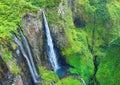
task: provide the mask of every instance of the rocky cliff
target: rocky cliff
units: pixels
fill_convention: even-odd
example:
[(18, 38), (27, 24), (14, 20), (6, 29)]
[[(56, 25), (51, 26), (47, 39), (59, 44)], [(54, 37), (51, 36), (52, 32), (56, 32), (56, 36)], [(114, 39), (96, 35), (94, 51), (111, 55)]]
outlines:
[[(88, 85), (112, 85), (114, 84), (119, 85), (119, 81), (118, 77), (120, 73), (116, 74), (119, 69), (119, 35), (120, 37), (119, 28), (120, 28), (119, 23), (120, 18), (119, 17), (120, 2), (117, 0), (108, 1), (108, 0), (57, 0), (50, 1), (46, 0), (41, 1), (27, 0), (20, 0), (21, 5), (15, 2), (11, 4), (18, 4), (18, 11), (16, 11), (14, 7), (13, 10), (17, 15), (14, 15), (10, 14), (7, 23), (4, 19), (7, 15), (0, 18), (3, 20), (4, 24), (0, 25), (2, 36), (0, 34), (0, 52), (2, 55), (0, 56), (1, 60), (0, 67), (0, 83), (5, 81), (5, 82), (10, 80), (6, 78), (8, 74), (12, 76), (10, 81), (15, 84), (21, 85), (23, 84), (28, 85), (32, 84), (31, 80), (32, 80), (30, 73), (28, 69), (26, 60), (22, 57), (21, 59), (18, 55), (19, 54), (22, 56), (18, 46), (14, 43), (11, 35), (8, 31), (14, 31), (17, 35), (20, 40), (20, 36), (16, 28), (17, 28), (16, 24), (20, 23), (21, 29), (22, 27), (23, 32), (29, 43), (36, 68), (40, 75), (42, 83), (39, 84), (47, 85), (56, 83), (58, 85), (69, 85), (72, 83), (77, 85), (81, 85), (86, 83)], [(50, 30), (56, 50), (58, 53), (70, 67), (66, 69), (68, 73), (66, 77), (60, 80), (53, 70), (50, 64), (48, 57), (46, 53), (46, 44), (45, 46), (46, 39), (42, 21), (43, 21), (41, 13), (44, 9), (49, 24)], [(0, 1), (0, 3), (5, 3), (1, 6), (5, 8), (4, 4), (6, 4), (10, 7), (8, 2)], [(24, 10), (19, 9), (19, 6), (23, 8)], [(15, 20), (14, 17), (18, 17), (19, 18)], [(9, 29), (6, 31), (2, 28)], [(5, 68), (2, 71), (1, 68)], [(7, 65), (3, 65), (3, 63), (6, 64)], [(61, 63), (64, 61), (60, 61)]]

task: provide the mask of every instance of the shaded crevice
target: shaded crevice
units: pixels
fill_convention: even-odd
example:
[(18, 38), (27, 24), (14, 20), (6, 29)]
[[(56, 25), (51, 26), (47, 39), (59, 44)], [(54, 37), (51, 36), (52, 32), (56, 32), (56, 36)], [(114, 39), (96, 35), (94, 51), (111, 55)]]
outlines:
[(85, 27), (85, 22), (82, 21), (80, 17), (75, 16), (73, 19), (74, 21), (73, 20), (75, 27)]
[(96, 72), (97, 74), (99, 64), (97, 60), (98, 56), (97, 55), (93, 57), (94, 70), (94, 74), (93, 75), (90, 79), (89, 85), (99, 85), (99, 83), (96, 77)]
[(98, 55), (94, 56), (93, 60), (94, 66), (94, 70), (93, 81), (93, 85), (99, 85), (99, 83), (96, 77), (96, 72), (97, 74), (99, 64), (97, 60), (98, 56), (96, 56)]
[(93, 60), (94, 64), (94, 77), (96, 74), (98, 69), (98, 65), (99, 65), (97, 61), (98, 56), (94, 56)]
[(85, 27), (85, 22), (83, 18), (83, 15), (80, 14), (79, 16), (78, 12), (77, 8), (78, 10), (77, 5), (78, 0), (68, 0), (67, 2), (70, 9), (71, 9), (72, 13), (73, 22), (75, 27), (80, 28), (81, 27)]

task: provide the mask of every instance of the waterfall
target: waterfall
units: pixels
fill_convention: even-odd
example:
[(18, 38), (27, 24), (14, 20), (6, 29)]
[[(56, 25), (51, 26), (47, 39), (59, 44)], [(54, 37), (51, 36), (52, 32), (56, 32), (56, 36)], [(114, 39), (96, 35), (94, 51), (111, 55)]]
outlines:
[(36, 77), (39, 78), (39, 76), (36, 69), (34, 64), (32, 55), (30, 49), (30, 47), (27, 40), (23, 34), (21, 29), (19, 27), (18, 30), (21, 36), (23, 43), (26, 47), (26, 49), (28, 53), (31, 64), (33, 68), (33, 70), (35, 74)]
[(54, 46), (50, 32), (50, 31), (46, 17), (44, 13), (45, 12), (42, 13), (44, 26), (45, 30), (45, 34), (47, 39), (47, 53), (51, 64), (55, 72), (57, 72), (58, 69), (60, 69), (60, 67), (57, 60), (56, 54), (54, 50)]
[[(24, 49), (24, 47), (22, 43), (18, 38), (14, 32), (11, 32), (13, 36), (15, 42), (19, 47), (24, 58), (26, 59), (29, 69), (30, 72), (33, 80), (35, 84), (37, 84), (41, 81), (37, 80), (39, 78), (35, 76), (37, 75), (34, 73), (38, 71), (34, 71), (37, 70), (32, 66), (31, 62), (32, 63), (30, 59), (29, 61), (29, 58), (27, 54)], [(21, 30), (21, 32), (22, 32), (22, 31)], [(32, 56), (31, 55), (31, 57), (32, 57)], [(33, 62), (33, 64), (34, 64), (34, 63)]]

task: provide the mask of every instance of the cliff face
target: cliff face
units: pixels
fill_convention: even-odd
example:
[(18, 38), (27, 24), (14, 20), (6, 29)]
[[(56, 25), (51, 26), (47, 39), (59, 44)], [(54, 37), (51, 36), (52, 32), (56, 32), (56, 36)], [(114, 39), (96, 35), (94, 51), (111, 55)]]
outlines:
[[(88, 48), (86, 36), (84, 32), (76, 28), (76, 24), (75, 26), (76, 20), (74, 20), (76, 16), (73, 9), (76, 9), (77, 9), (76, 6), (72, 6), (73, 10), (72, 8), (71, 10), (71, 5), (76, 4), (77, 2), (75, 1), (74, 3), (70, 1), (65, 1), (60, 3), (59, 4), (57, 7), (50, 8), (46, 8), (45, 11), (50, 28), (51, 34), (56, 48), (57, 46), (59, 52), (65, 59), (67, 63), (74, 67), (69, 69), (71, 73), (76, 74), (78, 74), (88, 83), (93, 74), (93, 63), (92, 56)], [(42, 26), (42, 21), (41, 17), (39, 19), (39, 16), (41, 16), (41, 12), (40, 10), (36, 15), (30, 14), (24, 16), (22, 20), (24, 27), (24, 32), (26, 36), (27, 37), (34, 55), (34, 59), (37, 66), (38, 67), (42, 66), (48, 68), (46, 69), (51, 69), (48, 67), (50, 67), (47, 56), (46, 57), (45, 44), (44, 30)], [(83, 72), (87, 69), (88, 73)], [(71, 3), (73, 4), (70, 5), (70, 2)], [(77, 66), (80, 65), (79, 67)]]
[(22, 20), (24, 27), (24, 32), (28, 40), (33, 54), (35, 62), (38, 67), (41, 66), (45, 66), (49, 68), (48, 64), (48, 60), (45, 52), (45, 42), (44, 44), (45, 39), (44, 34), (44, 30), (42, 25), (42, 21), (40, 21), (40, 19), (41, 11), (38, 11), (38, 13), (36, 15), (30, 14), (25, 15), (22, 19)]
[[(51, 34), (55, 45), (59, 50), (59, 51), (63, 57), (64, 57), (68, 64), (75, 68), (70, 68), (70, 73), (77, 74), (81, 76), (81, 78), (85, 79), (85, 81), (89, 82), (89, 78), (92, 77), (93, 71), (93, 67), (92, 56), (89, 51), (88, 48), (87, 41), (84, 32), (80, 30), (76, 30), (78, 29), (74, 26), (74, 19), (72, 13), (75, 13), (68, 7), (71, 6), (68, 1), (61, 1), (56, 7), (50, 8), (46, 8), (45, 11), (50, 28)], [(47, 77), (53, 75), (50, 79), (51, 81), (55, 81), (55, 83), (57, 83), (64, 82), (64, 78), (63, 81), (60, 81), (52, 71), (50, 71), (51, 68), (49, 64), (48, 59), (46, 55), (45, 47), (45, 43), (44, 30), (42, 26), (41, 11), (37, 11), (39, 12), (36, 14), (28, 14), (24, 16), (23, 16), (22, 20), (23, 26), (23, 31), (26, 37), (27, 38), (31, 48), (34, 60), (35, 63), (40, 72), (40, 74), (42, 78), (47, 80)], [(31, 76), (29, 75), (29, 71), (25, 60), (23, 59), (19, 68), (21, 69), (20, 74), (22, 78), (23, 83), (27, 85), (28, 84), (30, 84)], [(88, 71), (88, 73), (83, 72), (87, 69)], [(49, 70), (48, 72), (46, 71), (44, 72), (43, 70), (47, 70), (45, 69)], [(78, 65), (81, 65), (79, 68)], [(74, 81), (76, 82), (77, 81), (78, 83), (78, 80)], [(76, 3), (78, 2), (73, 2)], [(79, 79), (78, 77), (77, 79)], [(27, 79), (28, 78), (30, 79)]]
[[(52, 8), (47, 8), (46, 10), (46, 14), (49, 24), (53, 39), (57, 47), (59, 48), (62, 55), (66, 59), (67, 63), (74, 67), (69, 69), (71, 73), (75, 74), (79, 74), (88, 84), (90, 80), (90, 79), (94, 73), (93, 71), (94, 69), (93, 63), (93, 59), (92, 55), (89, 50), (86, 36), (85, 32), (82, 30), (77, 28), (75, 23), (76, 23), (75, 17), (79, 17), (80, 20), (80, 16), (77, 16), (80, 14), (76, 14), (76, 11), (72, 9), (74, 9), (78, 10), (79, 6), (77, 9), (76, 5), (77, 1), (63, 1), (65, 2), (61, 2), (58, 7)], [(79, 19), (77, 23), (81, 23), (79, 21)], [(85, 72), (87, 69), (87, 73)], [(82, 20), (81, 22), (83, 23)]]
[[(66, 59), (69, 64), (75, 67), (74, 69), (70, 69), (71, 72), (74, 73), (79, 73), (81, 77), (83, 77), (86, 81), (87, 83), (92, 84), (104, 84), (100, 78), (100, 76), (103, 71), (101, 71), (102, 68), (98, 66), (105, 65), (109, 66), (108, 65), (107, 63), (102, 63), (104, 59), (108, 59), (106, 55), (106, 52), (110, 42), (114, 40), (119, 37), (119, 27), (120, 27), (118, 23), (119, 21), (118, 14), (120, 13), (116, 10), (119, 9), (118, 3), (119, 5), (119, 1), (103, 1), (99, 0), (95, 1), (87, 0), (86, 1), (82, 0), (68, 0), (68, 1), (60, 3), (58, 9), (58, 11), (57, 10), (51, 11), (52, 10), (48, 9), (48, 20), (50, 24), (53, 37), (56, 40), (60, 40), (60, 44), (59, 42), (57, 45), (61, 50), (63, 57), (64, 55)], [(57, 30), (61, 30), (59, 29), (63, 27), (62, 31), (63, 29), (65, 33), (63, 40), (62, 40), (53, 33)], [(58, 15), (53, 17), (51, 17), (54, 12), (57, 14), (57, 11), (58, 13)], [(107, 68), (111, 73), (112, 67), (110, 70), (108, 66)], [(58, 23), (54, 22), (52, 21), (58, 21)], [(109, 79), (108, 81), (112, 80), (113, 79)], [(62, 43), (62, 44), (60, 47), (59, 45)], [(57, 27), (55, 26), (53, 25), (57, 25)], [(87, 69), (87, 73), (85, 72)], [(59, 34), (59, 31), (58, 32), (57, 34)], [(114, 3), (114, 5), (111, 4)], [(96, 71), (99, 70), (99, 72)], [(116, 15), (113, 14), (115, 13)], [(113, 66), (114, 68), (114, 63)], [(94, 67), (93, 65), (94, 63)], [(79, 64), (79, 68), (78, 66)], [(94, 69), (94, 73), (93, 71)]]
[[(46, 85), (50, 84), (55, 83), (58, 85), (62, 85), (62, 83), (66, 83), (67, 81), (71, 82), (75, 82), (76, 85), (80, 85), (78, 83), (78, 79), (85, 80), (86, 84), (94, 85), (93, 84), (99, 85), (104, 85), (108, 83), (108, 85), (116, 84), (119, 85), (119, 83), (113, 83), (115, 82), (119, 82), (118, 76), (119, 74), (119, 51), (119, 46), (120, 26), (119, 24), (120, 16), (119, 8), (120, 10), (120, 5), (118, 0), (114, 0), (110, 1), (106, 0), (56, 0), (51, 1), (51, 2), (47, 0), (45, 2), (44, 0), (39, 2), (39, 1), (30, 0), (30, 1), (26, 0), (27, 2), (31, 2), (32, 6), (41, 7), (39, 8), (40, 10), (36, 12), (38, 13), (32, 13), (22, 14), (22, 20), (16, 21), (18, 22), (22, 22), (23, 27), (23, 31), (29, 43), (33, 56), (34, 61), (37, 69), (38, 70), (41, 77), (46, 82), (42, 83)], [(69, 77), (63, 78), (61, 81), (58, 77), (52, 70), (52, 68), (48, 60), (48, 58), (46, 54), (45, 43), (45, 39), (46, 41), (44, 30), (42, 24), (42, 20), (41, 13), (44, 9), (49, 24), (50, 30), (53, 40), (55, 47), (59, 50), (57, 50), (66, 61), (68, 64), (72, 66), (68, 70), (70, 74), (76, 74), (77, 76), (78, 77), (74, 76), (74, 78)], [(23, 83), (26, 82), (25, 85), (29, 84), (31, 80), (31, 77), (27, 67), (26, 61), (23, 59), (21, 60), (19, 68), (16, 66), (15, 59), (16, 53), (15, 53), (17, 46), (11, 42), (9, 41), (13, 40), (9, 36), (5, 41), (6, 35), (1, 38), (1, 34), (0, 37), (0, 44), (4, 47), (8, 46), (8, 49), (5, 49), (2, 51), (0, 46), (0, 51), (4, 55), (1, 57), (5, 60), (1, 62), (5, 62), (6, 56), (10, 56), (9, 58), (9, 62), (7, 62), (7, 66), (5, 66), (5, 69), (8, 65), (8, 71), (18, 77), (13, 78), (11, 79), (16, 80), (23, 82)], [(11, 23), (10, 27), (17, 27), (12, 24)], [(3, 71), (0, 70), (0, 77), (2, 76), (1, 75)], [(4, 34), (4, 30), (0, 31), (0, 32)], [(4, 65), (0, 64), (0, 68)], [(47, 82), (47, 80), (49, 80), (52, 82)], [(27, 5), (29, 9), (30, 10), (29, 6), (27, 3)], [(16, 24), (15, 20), (13, 24)], [(11, 56), (15, 56), (12, 59)], [(7, 75), (7, 72), (5, 72), (5, 75)], [(7, 52), (10, 51), (11, 53)], [(14, 67), (13, 69), (11, 68)], [(113, 71), (116, 70), (115, 72)], [(103, 74), (108, 74), (106, 75)], [(103, 79), (100, 78), (102, 77)], [(74, 79), (76, 78), (77, 80)]]

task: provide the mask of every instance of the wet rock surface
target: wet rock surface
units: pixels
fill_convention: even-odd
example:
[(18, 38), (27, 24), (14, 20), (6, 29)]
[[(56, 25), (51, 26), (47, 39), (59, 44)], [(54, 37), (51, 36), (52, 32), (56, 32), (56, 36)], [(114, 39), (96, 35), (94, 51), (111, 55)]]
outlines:
[(22, 20), (24, 27), (24, 29), (23, 30), (27, 38), (30, 45), (34, 60), (34, 61), (38, 68), (40, 66), (45, 66), (48, 70), (49, 68), (50, 70), (47, 57), (45, 51), (45, 47), (44, 43), (45, 39), (44, 35), (44, 31), (42, 26), (42, 22), (40, 20), (41, 11), (37, 11), (39, 12), (35, 15), (31, 14), (27, 14), (26, 16), (23, 16)]

